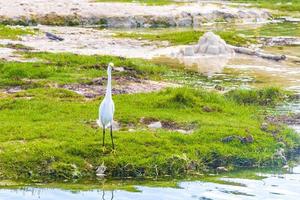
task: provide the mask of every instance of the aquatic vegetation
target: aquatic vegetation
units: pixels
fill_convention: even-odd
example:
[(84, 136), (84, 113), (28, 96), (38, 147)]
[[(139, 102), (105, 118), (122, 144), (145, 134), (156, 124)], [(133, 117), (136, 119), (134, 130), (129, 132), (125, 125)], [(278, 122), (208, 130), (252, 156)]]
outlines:
[[(171, 31), (159, 31), (153, 30), (151, 34), (151, 31), (147, 31), (146, 33), (140, 33), (126, 32), (118, 33), (117, 32), (116, 37), (130, 38), (139, 39), (143, 39), (153, 41), (168, 41), (173, 45), (180, 45), (191, 44), (196, 43), (199, 39), (205, 32), (201, 31), (191, 30), (175, 31), (169, 32)], [(255, 40), (239, 35), (237, 32), (233, 31), (216, 31), (215, 33), (217, 34), (229, 44), (237, 46), (243, 46), (251, 44), (256, 42)]]
[(0, 23), (0, 39), (10, 39), (15, 40), (19, 39), (19, 36), (24, 35), (30, 34), (34, 34), (36, 32), (33, 30), (25, 28), (21, 28), (13, 27), (2, 25)]

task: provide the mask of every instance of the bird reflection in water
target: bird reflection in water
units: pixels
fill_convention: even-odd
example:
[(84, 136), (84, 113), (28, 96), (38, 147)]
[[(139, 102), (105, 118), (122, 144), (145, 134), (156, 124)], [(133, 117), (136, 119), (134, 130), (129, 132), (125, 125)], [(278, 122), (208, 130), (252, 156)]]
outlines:
[(102, 190), (102, 200), (110, 200), (108, 199), (113, 200), (114, 198), (114, 190), (110, 191), (111, 193), (111, 194), (107, 196), (109, 197), (104, 197), (106, 196), (105, 191), (106, 190)]

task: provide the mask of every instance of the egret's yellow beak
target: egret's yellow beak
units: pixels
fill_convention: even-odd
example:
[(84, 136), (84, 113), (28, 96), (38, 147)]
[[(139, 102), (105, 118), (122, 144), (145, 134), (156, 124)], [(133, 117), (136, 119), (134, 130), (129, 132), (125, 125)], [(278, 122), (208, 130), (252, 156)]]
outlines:
[(110, 61), (109, 66), (114, 67), (114, 63), (111, 62)]

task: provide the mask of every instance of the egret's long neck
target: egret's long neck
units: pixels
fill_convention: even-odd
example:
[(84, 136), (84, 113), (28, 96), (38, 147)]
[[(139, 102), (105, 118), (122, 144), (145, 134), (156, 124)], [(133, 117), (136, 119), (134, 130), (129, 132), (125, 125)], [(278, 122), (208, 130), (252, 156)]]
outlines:
[(112, 93), (111, 89), (112, 91), (111, 84), (111, 71), (109, 71), (108, 76), (107, 86), (106, 91), (106, 97), (112, 97)]

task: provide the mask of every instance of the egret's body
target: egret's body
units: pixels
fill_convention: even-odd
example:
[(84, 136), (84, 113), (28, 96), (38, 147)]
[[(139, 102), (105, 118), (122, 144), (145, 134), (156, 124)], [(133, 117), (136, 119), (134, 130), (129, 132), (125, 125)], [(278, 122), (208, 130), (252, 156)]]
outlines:
[(99, 110), (99, 122), (100, 122), (103, 129), (103, 145), (104, 147), (105, 133), (105, 128), (110, 127), (110, 131), (113, 149), (114, 149), (114, 146), (112, 132), (112, 128), (114, 112), (114, 103), (112, 97), (111, 78), (111, 73), (113, 65), (113, 63), (109, 63), (107, 70), (108, 77), (107, 84), (106, 93), (104, 98), (100, 105)]

